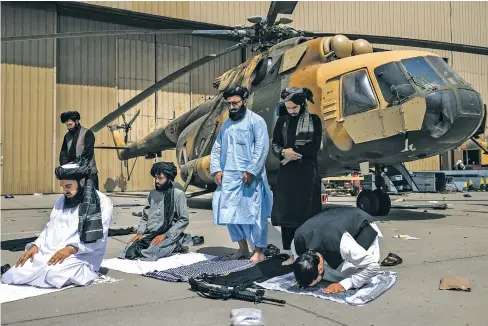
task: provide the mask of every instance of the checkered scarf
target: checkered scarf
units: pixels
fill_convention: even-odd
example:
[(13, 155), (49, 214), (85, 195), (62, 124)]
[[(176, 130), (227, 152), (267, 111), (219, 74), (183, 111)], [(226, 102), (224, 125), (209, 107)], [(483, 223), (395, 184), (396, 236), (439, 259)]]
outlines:
[(83, 200), (79, 207), (79, 224), (78, 228), (80, 236), (80, 240), (86, 243), (94, 242), (103, 238), (103, 225), (102, 221), (100, 199), (97, 193), (92, 180), (88, 178), (85, 185), (84, 190)]

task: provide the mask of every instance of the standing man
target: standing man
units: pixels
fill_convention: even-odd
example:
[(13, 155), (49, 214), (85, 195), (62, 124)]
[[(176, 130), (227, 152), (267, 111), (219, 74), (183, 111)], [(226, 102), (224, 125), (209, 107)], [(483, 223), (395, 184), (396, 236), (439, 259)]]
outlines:
[(65, 135), (60, 154), (60, 165), (64, 165), (69, 163), (73, 163), (81, 158), (85, 159), (89, 162), (91, 173), (90, 178), (94, 185), (96, 190), (99, 190), (98, 172), (94, 155), (95, 136), (93, 132), (80, 124), (80, 114), (76, 111), (69, 111), (61, 114), (60, 118), (62, 123), (66, 125), (68, 131)]
[(240, 248), (232, 257), (236, 259), (250, 255), (247, 240), (255, 247), (255, 252), (249, 261), (258, 262), (264, 260), (264, 250), (267, 246), (267, 237), (268, 229), (267, 220), (271, 215), (272, 202), (273, 196), (268, 184), (265, 167), (265, 163), (269, 148), (269, 141), (266, 123), (263, 118), (246, 108), (247, 100), (249, 93), (246, 87), (237, 86), (226, 90), (223, 95), (225, 103), (229, 110), (229, 118), (223, 124), (212, 149), (210, 173), (215, 177), (215, 181), (218, 186), (213, 198), (214, 223), (218, 225), (227, 225), (230, 236), (233, 242), (238, 242)]
[(283, 249), (285, 253), (291, 254), (290, 246), (297, 228), (310, 218), (321, 211), (321, 180), (318, 168), (317, 158), (322, 142), (322, 124), (319, 116), (308, 111), (307, 100), (314, 104), (312, 92), (306, 88), (288, 87), (281, 92), (282, 102), (278, 105), (285, 105), (288, 114), (278, 118), (273, 133), (272, 152), (281, 162), (278, 174), (271, 219), (273, 225), (281, 227)]

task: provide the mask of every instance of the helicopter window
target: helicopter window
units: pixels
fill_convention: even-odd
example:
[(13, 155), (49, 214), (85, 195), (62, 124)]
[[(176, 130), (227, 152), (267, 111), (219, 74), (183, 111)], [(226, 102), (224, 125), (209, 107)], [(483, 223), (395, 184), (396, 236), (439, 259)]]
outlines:
[(466, 114), (472, 114), (477, 115), (481, 114), (481, 111), (482, 107), (481, 102), (477, 94), (473, 91), (465, 89), (458, 89), (458, 92), (461, 105), (459, 109), (461, 113)]
[(445, 85), (444, 81), (440, 77), (422, 56), (412, 58), (401, 60), (402, 63), (411, 77), (415, 84), (424, 89), (430, 89), (438, 87)]
[(378, 103), (376, 99), (370, 82), (367, 75), (366, 71), (362, 70), (345, 75), (342, 79), (342, 100), (343, 114), (346, 116), (355, 114), (373, 109), (377, 107)]
[(398, 104), (406, 99), (410, 96), (415, 93), (414, 87), (412, 87), (396, 62), (391, 62), (378, 67), (373, 71), (376, 77), (385, 101), (391, 104)]
[(440, 73), (443, 78), (449, 82), (447, 83), (453, 84), (451, 85), (468, 84), (450, 67), (449, 66), (442, 58), (434, 56), (427, 56), (428, 59), (432, 64)]

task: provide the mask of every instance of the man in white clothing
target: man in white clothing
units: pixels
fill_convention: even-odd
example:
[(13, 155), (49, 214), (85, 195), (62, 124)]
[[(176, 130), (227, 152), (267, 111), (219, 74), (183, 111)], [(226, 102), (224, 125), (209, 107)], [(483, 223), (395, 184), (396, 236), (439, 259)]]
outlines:
[(35, 242), (26, 245), (26, 251), (13, 267), (3, 274), (1, 279), (3, 283), (18, 285), (30, 285), (43, 288), (60, 288), (68, 285), (85, 286), (94, 281), (98, 276), (97, 272), (105, 255), (108, 232), (112, 216), (113, 205), (110, 199), (100, 192), (96, 191), (90, 177), (90, 166), (84, 161), (78, 164), (68, 164), (57, 168), (55, 173), (63, 188), (64, 195), (58, 199), (51, 213), (49, 221)]
[(302, 287), (314, 286), (323, 279), (333, 283), (323, 290), (325, 294), (339, 293), (354, 288), (359, 288), (370, 281), (380, 270), (379, 262), (380, 257), (379, 238), (383, 236), (370, 215), (358, 208), (350, 207), (337, 207), (324, 210), (307, 221), (296, 231), (291, 247), (293, 255), (287, 263), (293, 262), (293, 269), (297, 283)]

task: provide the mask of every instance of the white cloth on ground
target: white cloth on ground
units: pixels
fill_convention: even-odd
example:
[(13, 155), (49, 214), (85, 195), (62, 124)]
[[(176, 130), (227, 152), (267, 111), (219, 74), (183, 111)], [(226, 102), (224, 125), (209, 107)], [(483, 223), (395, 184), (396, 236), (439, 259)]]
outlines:
[[(72, 285), (68, 286), (57, 289), (58, 288), (40, 288), (28, 285), (12, 285), (0, 283), (0, 302), (1, 304), (5, 303), (42, 295), (56, 292), (75, 287)], [(100, 276), (91, 283), (94, 284), (118, 283), (122, 280), (115, 279), (108, 276), (103, 275), (99, 275)]]
[(118, 258), (106, 259), (102, 262), (102, 267), (126, 273), (135, 274), (139, 274), (141, 275), (149, 272), (166, 270), (167, 269), (190, 265), (198, 262), (215, 258), (215, 256), (190, 252), (191, 253), (180, 254), (176, 254), (169, 257), (162, 258), (156, 261), (127, 260)]
[[(33, 262), (29, 260), (21, 267), (13, 267), (3, 274), (1, 279), (3, 283), (15, 285), (30, 285), (45, 288), (60, 287), (72, 284), (80, 286), (86, 286), (96, 279), (98, 270), (105, 254), (106, 249), (108, 232), (112, 216), (113, 206), (111, 200), (101, 192), (97, 192), (100, 198), (103, 229), (103, 238), (93, 243), (83, 243), (80, 239), (78, 228), (79, 219), (78, 212), (78, 207), (68, 210), (63, 210), (64, 202), (64, 194), (58, 199), (51, 213), (49, 221), (37, 239), (32, 243), (27, 244), (26, 251), (34, 245), (38, 246), (39, 252), (34, 255)], [(49, 266), (48, 261), (55, 253), (71, 244), (78, 249), (77, 253), (68, 257), (63, 263)]]
[(397, 279), (397, 273), (390, 271), (384, 271), (373, 277), (371, 281), (359, 289), (352, 289), (336, 294), (325, 294), (322, 292), (330, 283), (323, 281), (313, 287), (305, 288), (300, 288), (298, 287), (293, 273), (291, 273), (273, 278), (267, 281), (255, 284), (269, 290), (275, 290), (290, 293), (312, 296), (344, 304), (356, 306), (365, 304), (378, 298), (395, 284)]

